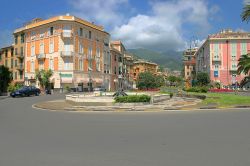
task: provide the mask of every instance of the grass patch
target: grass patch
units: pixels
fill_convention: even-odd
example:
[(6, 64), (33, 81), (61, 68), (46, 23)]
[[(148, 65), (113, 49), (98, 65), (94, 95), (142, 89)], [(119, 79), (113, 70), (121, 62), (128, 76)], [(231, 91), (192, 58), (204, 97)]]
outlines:
[(250, 105), (250, 97), (248, 96), (243, 96), (232, 94), (214, 93), (197, 93), (200, 94), (205, 95), (207, 96), (205, 100), (202, 101), (202, 104), (207, 105), (212, 104), (216, 104), (220, 107), (227, 107), (239, 105)]

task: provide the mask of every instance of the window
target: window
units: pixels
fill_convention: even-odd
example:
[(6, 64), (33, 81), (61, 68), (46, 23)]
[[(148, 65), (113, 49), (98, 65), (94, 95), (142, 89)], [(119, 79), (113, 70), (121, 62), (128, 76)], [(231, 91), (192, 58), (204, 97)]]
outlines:
[(21, 43), (24, 43), (25, 39), (25, 34), (21, 34)]
[(15, 48), (15, 55), (18, 55), (18, 50), (19, 49)]
[(77, 35), (82, 36), (83, 36), (83, 28), (79, 28), (79, 34)]
[(15, 60), (15, 67), (17, 67), (17, 60)]
[(83, 43), (81, 42), (79, 42), (79, 53), (82, 54), (83, 54), (84, 50), (83, 47)]
[(20, 48), (21, 50), (20, 54), (21, 52), (21, 56), (24, 56), (24, 51), (23, 47)]
[(115, 62), (117, 59), (117, 55), (115, 55), (114, 58)]
[(16, 81), (17, 77), (17, 72), (13, 72), (14, 78)]
[(13, 68), (14, 64), (14, 62), (12, 58), (11, 60), (11, 68)]
[(236, 58), (237, 48), (237, 43), (231, 43), (231, 56), (232, 58)]
[(54, 44), (53, 40), (51, 40), (49, 46), (49, 53), (53, 53), (54, 51)]
[(44, 32), (45, 34), (44, 30), (40, 30), (40, 38), (43, 38), (44, 36)]
[(13, 58), (14, 53), (14, 49), (12, 47), (11, 51), (11, 55)]
[(96, 62), (96, 70), (99, 71), (100, 71), (100, 50), (101, 49), (97, 48)]
[(83, 60), (81, 59), (79, 59), (79, 70), (83, 70)]
[(35, 46), (33, 44), (31, 47), (31, 56), (35, 56)]
[(54, 70), (54, 60), (51, 58), (49, 62), (49, 68), (52, 70)]
[(31, 72), (34, 72), (35, 70), (34, 61), (31, 61)]
[(122, 62), (122, 58), (123, 57), (119, 56), (119, 62)]
[(217, 64), (215, 64), (214, 67), (215, 70), (218, 70), (219, 69), (219, 65)]
[(42, 43), (40, 43), (39, 53), (42, 54), (44, 54), (44, 44)]
[(88, 51), (88, 58), (91, 59), (92, 57), (92, 48), (93, 47), (89, 46)]
[(189, 69), (189, 65), (187, 65), (187, 69)]
[(34, 30), (33, 32), (32, 30), (31, 35), (31, 40), (34, 40), (36, 36), (34, 35), (36, 35)]
[(247, 43), (241, 43), (241, 55), (243, 55), (247, 54)]
[(89, 39), (91, 39), (91, 35), (92, 37), (91, 31), (89, 31)]
[(22, 79), (23, 77), (23, 72), (21, 70), (19, 74), (20, 77), (18, 78)]
[(19, 43), (18, 42), (18, 35), (15, 35), (15, 44)]
[(53, 27), (50, 27), (49, 34), (51, 37), (53, 35), (54, 29)]
[(39, 61), (39, 70), (43, 70), (44, 68), (44, 62), (43, 61)]
[(189, 72), (187, 72), (187, 76), (189, 76)]
[(64, 70), (70, 70), (70, 60), (67, 58), (65, 58), (64, 63)]

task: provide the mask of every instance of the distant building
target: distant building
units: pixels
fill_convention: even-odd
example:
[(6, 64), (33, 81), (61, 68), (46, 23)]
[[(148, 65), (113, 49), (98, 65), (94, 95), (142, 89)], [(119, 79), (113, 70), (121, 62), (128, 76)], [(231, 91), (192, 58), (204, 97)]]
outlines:
[(158, 69), (158, 65), (155, 63), (146, 61), (144, 60), (140, 59), (135, 61), (134, 62), (132, 68), (133, 69), (133, 73), (130, 73), (132, 78), (133, 78), (133, 86), (135, 89), (137, 78), (138, 80), (138, 75), (141, 73), (145, 72), (149, 72), (153, 74), (157, 75)]
[(211, 81), (220, 83), (225, 86), (233, 84), (237, 82), (239, 83), (244, 77), (244, 74), (237, 75), (237, 67), (238, 61), (241, 55), (247, 54), (250, 49), (250, 33), (246, 32), (234, 32), (229, 29), (220, 31), (216, 34), (209, 35), (207, 39), (204, 43), (198, 50), (195, 55), (196, 57), (196, 72), (206, 72), (209, 74)]
[(9, 69), (12, 74), (13, 82), (16, 83), (23, 83), (23, 72), (24, 68), (22, 60), (24, 58), (21, 58), (17, 51), (14, 51), (14, 47), (13, 46), (9, 46), (0, 49), (0, 65), (2, 65), (9, 68)]
[(184, 75), (185, 79), (192, 79), (193, 75), (194, 77), (195, 71), (195, 67), (196, 63), (195, 54), (197, 52), (198, 48), (191, 48), (190, 50), (190, 48), (186, 50), (183, 53), (183, 59), (184, 71)]

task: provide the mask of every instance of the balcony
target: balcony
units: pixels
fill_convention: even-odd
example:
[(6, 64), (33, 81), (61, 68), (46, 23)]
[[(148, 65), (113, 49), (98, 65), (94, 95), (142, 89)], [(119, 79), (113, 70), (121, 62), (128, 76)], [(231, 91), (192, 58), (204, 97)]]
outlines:
[(17, 58), (22, 59), (24, 58), (24, 56), (21, 52), (21, 54), (16, 55)]
[(70, 51), (61, 51), (60, 53), (61, 57), (73, 57), (74, 56), (74, 52)]
[(230, 71), (236, 72), (238, 68), (233, 66), (231, 66)]
[(22, 64), (18, 64), (20, 65), (17, 65), (16, 69), (17, 67), (17, 70), (23, 71), (24, 69), (24, 65)]
[(212, 61), (213, 59), (213, 61), (217, 62), (221, 61), (220, 57), (213, 57)]
[(73, 36), (71, 31), (63, 31), (61, 34), (62, 37), (65, 38), (71, 38)]
[(38, 54), (37, 57), (37, 59), (41, 60), (46, 58), (46, 55), (44, 54)]

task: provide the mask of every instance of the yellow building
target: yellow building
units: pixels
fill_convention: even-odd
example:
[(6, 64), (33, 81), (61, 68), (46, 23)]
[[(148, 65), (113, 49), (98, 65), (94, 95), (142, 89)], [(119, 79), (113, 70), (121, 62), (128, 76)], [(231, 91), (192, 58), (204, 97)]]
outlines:
[(192, 49), (188, 49), (183, 52), (183, 59), (184, 69), (185, 79), (192, 79), (193, 75), (195, 72), (195, 67), (196, 63), (195, 54), (197, 52), (198, 48), (190, 48)]
[[(28, 23), (24, 27), (17, 29), (14, 33), (15, 37), (20, 35), (20, 41), (22, 39), (22, 35), (25, 34), (24, 43), (16, 43), (14, 47), (17, 49), (20, 61), (21, 62), (22, 49), (25, 53), (25, 84), (29, 85), (33, 84), (39, 86), (35, 79), (35, 71), (44, 69), (46, 70), (50, 69), (54, 72), (51, 78), (52, 86), (56, 89), (60, 89), (66, 86), (80, 90), (90, 90), (95, 87), (104, 86), (104, 78), (110, 82), (110, 75), (103, 72), (111, 69), (110, 68), (109, 33), (105, 32), (103, 27), (94, 24), (71, 15), (64, 15), (50, 18), (46, 20), (39, 19), (35, 19)], [(110, 89), (109, 83), (105, 88)]]
[(157, 75), (158, 67), (158, 65), (156, 63), (150, 62), (143, 60), (139, 59), (141, 60), (138, 60), (134, 62), (133, 63), (132, 68), (133, 72), (131, 72), (131, 77), (132, 77), (134, 81), (133, 86), (134, 89), (136, 84), (136, 83), (139, 73), (145, 72), (149, 72), (153, 74)]
[(0, 65), (2, 65), (9, 68), (10, 72), (12, 73), (13, 83), (23, 83), (23, 73), (24, 67), (20, 62), (20, 57), (17, 56), (13, 46), (9, 46), (7, 47), (1, 48), (0, 53)]

